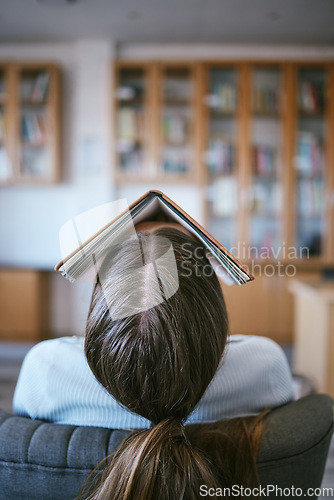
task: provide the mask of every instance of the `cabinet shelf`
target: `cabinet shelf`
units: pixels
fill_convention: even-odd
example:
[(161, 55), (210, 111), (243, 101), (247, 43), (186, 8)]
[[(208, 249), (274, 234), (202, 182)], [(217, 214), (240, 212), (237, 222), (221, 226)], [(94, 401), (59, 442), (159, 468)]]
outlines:
[(0, 88), (6, 88), (6, 100), (0, 104), (5, 106), (5, 122), (6, 140), (3, 144), (6, 155), (0, 155), (0, 171), (8, 169), (6, 164), (10, 165), (10, 174), (0, 180), (1, 184), (13, 184), (28, 183), (39, 184), (56, 182), (60, 176), (60, 69), (52, 63), (31, 63), (9, 62), (1, 68), (0, 63)]
[(255, 118), (264, 119), (273, 119), (277, 120), (281, 119), (282, 113), (279, 111), (254, 110), (253, 113), (253, 114)]
[(324, 111), (315, 111), (304, 109), (299, 109), (299, 116), (302, 118), (309, 118), (307, 119), (316, 118), (324, 118)]
[(145, 104), (145, 102), (143, 98), (133, 98), (129, 99), (118, 99), (119, 106), (122, 108), (128, 107), (139, 108), (144, 106)]
[(47, 101), (37, 102), (32, 101), (28, 100), (21, 100), (20, 103), (21, 107), (26, 108), (24, 107), (35, 108), (40, 108), (44, 109), (47, 105), (48, 104)]
[(227, 111), (220, 109), (210, 107), (209, 109), (210, 111), (210, 115), (214, 118), (218, 119), (229, 118), (234, 118), (236, 113), (236, 110), (229, 110)]
[(117, 139), (117, 144), (121, 149), (124, 147), (128, 147), (131, 149), (137, 146), (139, 146), (143, 144), (144, 143), (143, 139), (139, 138), (129, 138), (123, 137), (125, 138), (119, 137)]
[(182, 98), (170, 97), (166, 98), (166, 97), (162, 99), (162, 103), (166, 106), (177, 107), (183, 107), (191, 105), (189, 99)]
[(311, 181), (323, 181), (324, 177), (323, 175), (319, 174), (311, 174), (298, 172), (298, 175), (297, 180), (300, 181), (308, 180)]
[[(173, 64), (165, 64), (153, 62), (149, 64), (137, 62), (133, 64), (118, 62), (115, 67), (116, 96), (120, 94), (119, 89), (128, 89), (134, 87), (140, 90), (140, 100), (135, 96), (131, 99), (115, 99), (116, 115), (116, 166), (115, 179), (117, 183), (127, 182), (131, 173), (131, 182), (153, 181), (157, 183), (162, 182), (177, 182), (181, 179), (189, 178), (196, 172), (197, 168), (188, 154), (189, 149), (193, 151), (195, 147), (195, 131), (198, 125), (192, 123), (195, 82), (195, 78), (192, 64), (187, 63)], [(133, 139), (132, 147), (120, 147), (120, 132)], [(131, 91), (123, 90), (123, 94), (131, 96)], [(124, 171), (128, 172), (124, 178)]]
[(24, 148), (39, 149), (48, 147), (48, 142), (27, 142), (23, 141), (22, 143), (21, 141), (21, 147)]
[(251, 209), (251, 213), (253, 217), (261, 218), (266, 219), (277, 219), (279, 218), (281, 214), (276, 212), (264, 211), (259, 211)]
[(166, 148), (177, 148), (181, 149), (188, 148), (189, 146), (189, 141), (186, 140), (181, 142), (172, 141), (164, 139), (163, 142), (163, 147)]
[(308, 220), (309, 218), (314, 219), (318, 219), (323, 216), (323, 212), (322, 211), (318, 211), (318, 212), (307, 213), (307, 214), (300, 212), (298, 214), (298, 219), (304, 220)]

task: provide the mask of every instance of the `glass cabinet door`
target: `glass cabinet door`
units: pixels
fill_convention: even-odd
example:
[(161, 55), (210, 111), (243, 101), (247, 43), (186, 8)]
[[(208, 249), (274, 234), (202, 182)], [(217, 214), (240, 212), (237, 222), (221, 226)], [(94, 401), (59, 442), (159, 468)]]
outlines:
[(12, 174), (12, 164), (10, 159), (8, 139), (8, 89), (7, 72), (5, 68), (0, 68), (0, 183), (4, 182), (10, 178)]
[(296, 243), (300, 253), (306, 257), (311, 256), (320, 256), (323, 251), (323, 242), (325, 223), (325, 155), (326, 123), (325, 117), (326, 105), (325, 95), (326, 79), (326, 70), (322, 67), (301, 67), (298, 71), (298, 94), (297, 98), (298, 108), (297, 134), (295, 160), (296, 186), (295, 190), (296, 210)]
[(236, 242), (237, 229), (238, 165), (237, 136), (238, 116), (238, 100), (237, 96), (238, 76), (237, 69), (232, 66), (211, 67), (209, 71), (208, 92), (205, 98), (208, 116), (208, 140), (205, 161), (208, 174), (209, 196), (209, 224), (208, 231), (228, 249), (232, 249)]
[(182, 177), (192, 175), (194, 168), (193, 122), (194, 100), (194, 80), (191, 67), (180, 65), (163, 67), (162, 76), (160, 102), (160, 124), (161, 128), (160, 133), (161, 140), (158, 164), (160, 165), (160, 170), (157, 174), (164, 177), (171, 176)]
[(144, 67), (125, 67), (119, 69), (116, 93), (116, 135), (117, 169), (119, 174), (140, 176), (144, 175), (145, 169), (146, 133), (146, 105), (147, 83), (146, 72)]
[(282, 237), (282, 219), (281, 215), (282, 205), (282, 111), (281, 100), (282, 74), (279, 67), (254, 67), (251, 76), (251, 94), (250, 98), (251, 106), (251, 156), (249, 164), (251, 171), (251, 179), (249, 195), (250, 205), (249, 221), (247, 225), (249, 229), (249, 240), (252, 256), (256, 258), (261, 256), (271, 258), (277, 253)]
[(50, 93), (50, 71), (47, 69), (40, 68), (36, 69), (22, 69), (19, 76), (21, 144), (19, 161), (20, 169), (20, 177), (28, 179), (45, 179), (53, 177), (54, 173), (53, 141), (55, 134), (55, 126), (49, 103)]

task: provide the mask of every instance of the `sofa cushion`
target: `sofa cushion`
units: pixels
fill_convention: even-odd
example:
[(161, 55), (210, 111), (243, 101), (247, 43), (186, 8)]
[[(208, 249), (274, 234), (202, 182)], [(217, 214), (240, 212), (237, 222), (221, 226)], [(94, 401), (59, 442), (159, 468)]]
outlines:
[[(38, 499), (49, 500), (69, 500), (74, 499), (90, 473), (101, 460), (117, 449), (122, 441), (131, 431), (101, 428), (54, 424), (13, 415), (0, 410), (0, 498), (6, 500), (21, 498), (28, 500)], [(276, 485), (280, 487), (320, 487), (333, 428), (333, 400), (325, 395), (314, 394), (271, 411), (266, 418), (264, 437), (258, 460), (258, 466), (261, 485)]]

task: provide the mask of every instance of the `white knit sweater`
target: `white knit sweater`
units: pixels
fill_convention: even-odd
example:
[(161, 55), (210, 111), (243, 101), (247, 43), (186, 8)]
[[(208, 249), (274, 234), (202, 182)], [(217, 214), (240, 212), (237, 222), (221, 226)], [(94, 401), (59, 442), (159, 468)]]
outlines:
[[(150, 421), (130, 412), (117, 403), (95, 379), (85, 359), (83, 345), (84, 339), (80, 337), (65, 337), (45, 341), (33, 347), (28, 353), (23, 363), (14, 396), (13, 406), (15, 413), (59, 423), (129, 429), (150, 427)], [(229, 338), (225, 354), (212, 381), (195, 409), (188, 419), (188, 423), (215, 421), (219, 419), (256, 414), (267, 408), (277, 407), (293, 399), (293, 390), (291, 373), (284, 353), (280, 347), (273, 341), (263, 337), (234, 335)]]

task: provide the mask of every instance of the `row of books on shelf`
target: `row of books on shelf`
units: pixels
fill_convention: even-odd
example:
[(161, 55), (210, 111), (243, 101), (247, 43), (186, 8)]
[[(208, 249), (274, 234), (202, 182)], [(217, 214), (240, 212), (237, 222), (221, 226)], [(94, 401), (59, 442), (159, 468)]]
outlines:
[[(218, 86), (215, 86), (213, 93), (205, 97), (206, 104), (210, 107), (225, 112), (234, 112), (237, 107), (237, 91), (235, 86), (227, 83), (223, 83)], [(279, 111), (280, 106), (280, 95), (279, 90), (270, 88), (255, 88), (253, 94), (253, 107), (256, 112), (270, 113)]]
[(271, 147), (267, 146), (259, 145), (255, 145), (252, 150), (252, 169), (254, 174), (263, 177), (272, 177), (275, 173), (277, 166), (277, 150)]
[(235, 85), (228, 83), (222, 83), (214, 86), (213, 91), (211, 94), (205, 97), (205, 101), (208, 106), (223, 112), (234, 112), (237, 107), (237, 93)]
[(187, 78), (170, 78), (165, 79), (164, 83), (163, 92), (165, 98), (170, 99), (188, 100), (191, 95), (191, 81)]
[[(190, 82), (187, 80), (176, 79), (174, 80), (169, 79), (165, 81), (163, 89), (163, 96), (167, 99), (171, 99), (188, 100), (191, 93), (191, 89)], [(116, 90), (116, 99), (126, 101), (134, 99), (142, 99), (144, 96), (144, 86), (138, 85), (120, 85)]]
[(279, 182), (273, 182), (264, 184), (259, 182), (255, 182), (251, 187), (250, 193), (251, 203), (250, 202), (251, 207), (250, 207), (253, 214), (263, 214), (272, 216), (276, 216), (279, 212), (281, 207), (282, 199), (282, 193), (281, 186)]
[(165, 150), (163, 155), (162, 162), (162, 168), (164, 173), (171, 174), (185, 174), (189, 172), (190, 168), (190, 158), (186, 151), (169, 150)]
[[(210, 186), (209, 193), (209, 197), (211, 204), (212, 214), (216, 217), (227, 217), (233, 216), (237, 213), (238, 207), (238, 190), (236, 176), (226, 176), (215, 179), (215, 182)], [(276, 217), (280, 211), (282, 203), (282, 191), (279, 181), (264, 185), (263, 183), (254, 183), (249, 190), (249, 207), (252, 214), (262, 215)]]
[(144, 111), (140, 108), (132, 109), (134, 108), (125, 107), (118, 110), (117, 119), (117, 135), (118, 139), (123, 140), (134, 141), (140, 141), (144, 139), (145, 131), (145, 116)]
[(209, 187), (209, 193), (208, 193), (210, 202), (212, 215), (215, 217), (230, 217), (235, 215), (237, 210), (238, 202), (238, 191), (236, 178), (233, 176), (224, 176), (216, 179), (214, 183)]
[(134, 148), (131, 152), (125, 153), (121, 153), (119, 157), (120, 163), (120, 172), (127, 174), (139, 175), (142, 173), (143, 163), (143, 153), (141, 148)]
[[(163, 152), (161, 167), (163, 172), (167, 174), (185, 174), (189, 172), (190, 168), (190, 161), (189, 156), (186, 151), (182, 153), (175, 151), (167, 150)], [(143, 153), (141, 148), (137, 148), (127, 153), (121, 153), (119, 158), (120, 160), (120, 170), (122, 173), (139, 175), (144, 173), (143, 170), (144, 165), (143, 158)]]
[(310, 81), (302, 81), (299, 87), (299, 105), (301, 110), (307, 112), (314, 113), (318, 113), (323, 111), (324, 103), (324, 90), (314, 83)]
[(320, 139), (313, 133), (309, 132), (300, 132), (298, 138), (297, 150), (297, 154), (295, 160), (295, 165), (300, 174), (307, 176), (321, 175), (323, 171), (324, 161), (324, 154)]
[(43, 114), (31, 112), (24, 112), (21, 117), (21, 135), (22, 141), (27, 143), (34, 144), (45, 144), (48, 138), (49, 134), (49, 124), (47, 119), (45, 115)]
[(256, 259), (271, 259), (269, 258), (277, 259), (277, 255), (279, 255), (280, 241), (280, 228), (277, 226), (273, 226), (273, 222), (270, 220), (270, 227), (269, 227), (261, 221), (261, 225), (258, 227), (253, 227), (253, 234), (251, 234), (251, 238), (252, 238), (249, 249), (250, 257)]
[(131, 84), (133, 85), (124, 85), (126, 84), (119, 86), (116, 90), (116, 98), (120, 100), (124, 100), (125, 101), (137, 98), (142, 98), (144, 94), (144, 90), (143, 86)]
[[(23, 176), (46, 177), (50, 175), (52, 170), (52, 164), (49, 152), (44, 149), (33, 150), (29, 149), (23, 149), (20, 161), (20, 172)], [(4, 181), (8, 179), (12, 176), (13, 172), (12, 164), (8, 155), (5, 149), (0, 147), (0, 180)]]
[[(209, 141), (209, 148), (205, 156), (205, 160), (211, 174), (216, 175), (227, 175), (232, 173), (236, 163), (236, 149), (234, 143), (230, 140), (216, 139), (214, 138)], [(252, 154), (252, 163), (253, 173), (259, 176), (266, 177), (271, 177), (275, 172), (277, 164), (277, 150), (271, 147), (258, 145), (253, 147)]]
[(35, 104), (45, 103), (48, 95), (50, 76), (49, 71), (38, 72), (36, 75), (24, 75), (22, 76), (20, 92), (21, 100), (24, 102)]
[(189, 126), (187, 117), (180, 114), (174, 113), (172, 114), (165, 114), (162, 119), (162, 129), (163, 135), (166, 141), (175, 144), (184, 144), (188, 138), (188, 134)]
[(23, 176), (43, 177), (47, 177), (51, 174), (52, 170), (52, 163), (50, 155), (50, 151), (45, 148), (41, 149), (23, 149), (21, 158), (20, 165), (21, 172)]
[(226, 140), (218, 138), (212, 138), (209, 143), (209, 148), (205, 155), (205, 159), (210, 173), (214, 175), (226, 175), (231, 174), (236, 164), (236, 148), (232, 140)]
[[(276, 217), (280, 212), (282, 205), (282, 190), (279, 181), (264, 185), (261, 183), (254, 183), (250, 190), (250, 210), (255, 215), (263, 215)], [(231, 176), (218, 178), (211, 186), (210, 191), (210, 198), (213, 215), (223, 217), (235, 215), (237, 208), (237, 183), (235, 177)], [(304, 217), (307, 216), (321, 215), (324, 209), (323, 182), (321, 179), (309, 180), (311, 179), (301, 179), (298, 184), (298, 213)]]
[(270, 88), (255, 88), (253, 92), (253, 106), (255, 111), (259, 113), (274, 113), (279, 111), (280, 105), (280, 95), (278, 90)]
[(322, 215), (324, 208), (324, 186), (323, 179), (316, 178), (318, 179), (299, 179), (298, 186), (298, 211), (301, 216), (305, 217), (309, 216)]

